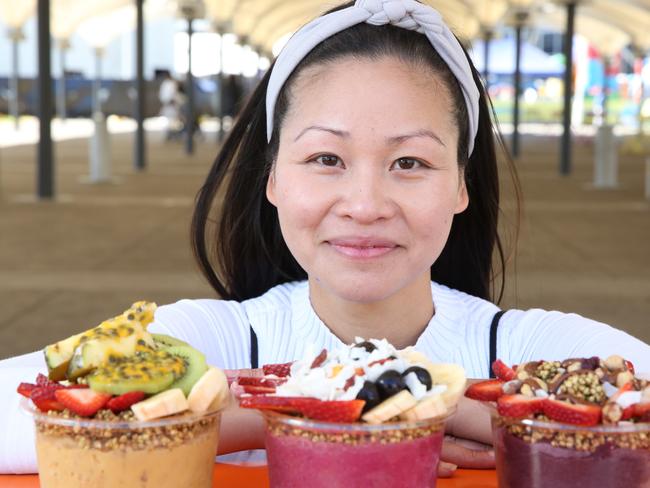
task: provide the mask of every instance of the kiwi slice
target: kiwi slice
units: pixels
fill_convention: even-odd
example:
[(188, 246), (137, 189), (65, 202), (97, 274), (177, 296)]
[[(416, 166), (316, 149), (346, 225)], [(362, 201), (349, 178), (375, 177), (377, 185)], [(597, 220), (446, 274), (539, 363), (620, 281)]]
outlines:
[(159, 349), (164, 349), (169, 347), (180, 346), (189, 346), (189, 344), (183, 341), (168, 335), (164, 334), (152, 334), (154, 342)]
[(93, 371), (87, 378), (87, 382), (92, 390), (109, 393), (115, 395), (120, 395), (132, 391), (140, 391), (150, 394), (154, 394), (169, 388), (172, 383), (186, 374), (187, 368), (185, 358), (171, 353), (166, 350), (162, 350), (123, 357), (110, 357), (108, 362)]
[(176, 379), (170, 388), (180, 388), (184, 393), (187, 398), (193, 386), (207, 370), (208, 366), (204, 354), (190, 346), (185, 346), (174, 346), (166, 348), (164, 351), (176, 357), (181, 358), (185, 366), (185, 370), (184, 374)]

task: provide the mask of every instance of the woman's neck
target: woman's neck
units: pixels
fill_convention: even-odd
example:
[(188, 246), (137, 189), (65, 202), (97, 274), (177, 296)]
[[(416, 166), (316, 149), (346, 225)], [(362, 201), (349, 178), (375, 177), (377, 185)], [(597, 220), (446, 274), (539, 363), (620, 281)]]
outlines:
[(318, 316), (337, 337), (345, 343), (352, 343), (355, 337), (386, 339), (397, 348), (403, 348), (414, 344), (427, 326), (434, 313), (434, 306), (429, 279), (425, 281), (418, 280), (396, 294), (382, 301), (367, 303), (349, 301), (330, 293), (326, 290), (310, 281), (310, 298), (312, 306)]

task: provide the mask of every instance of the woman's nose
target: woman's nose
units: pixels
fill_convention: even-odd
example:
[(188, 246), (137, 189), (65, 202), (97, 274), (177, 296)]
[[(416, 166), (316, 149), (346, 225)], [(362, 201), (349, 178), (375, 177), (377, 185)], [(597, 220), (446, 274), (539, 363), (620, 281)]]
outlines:
[(346, 179), (337, 210), (341, 217), (350, 218), (362, 224), (372, 223), (378, 220), (390, 218), (395, 212), (396, 204), (391, 194), (389, 183), (385, 177), (377, 172), (359, 169), (351, 170), (346, 176)]

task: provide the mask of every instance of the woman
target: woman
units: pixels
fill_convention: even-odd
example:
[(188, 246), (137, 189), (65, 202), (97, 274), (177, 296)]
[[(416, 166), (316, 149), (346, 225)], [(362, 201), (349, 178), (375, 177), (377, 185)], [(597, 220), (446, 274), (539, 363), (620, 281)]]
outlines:
[[(511, 364), (541, 358), (624, 354), (642, 370), (650, 370), (650, 348), (627, 334), (579, 316), (538, 310), (497, 312), (492, 257), (496, 249), (501, 274), (505, 263), (497, 230), (499, 192), (493, 128), (485, 92), (467, 54), (434, 10), (410, 0), (361, 1), (343, 6), (307, 25), (293, 37), (255, 91), (221, 150), (198, 196), (193, 222), (193, 248), (203, 272), (222, 300), (185, 300), (159, 309), (150, 330), (177, 336), (205, 352), (210, 363), (230, 369), (295, 360), (308, 345), (331, 348), (360, 337), (385, 337), (397, 347), (414, 345), (436, 361), (461, 363), (471, 379), (489, 377), (491, 330), (497, 356)], [(234, 411), (225, 418), (220, 448), (229, 451), (262, 446), (261, 426), (255, 415)], [(443, 476), (453, 470), (453, 464), (478, 467), (493, 466), (492, 454), (475, 444), (449, 441), (443, 453)], [(450, 429), (455, 436), (490, 442), (486, 416), (470, 414), (464, 401)], [(41, 362), (30, 356), (3, 362), (5, 378), (18, 378), (17, 365)], [(0, 419), (15, 417), (9, 406)]]

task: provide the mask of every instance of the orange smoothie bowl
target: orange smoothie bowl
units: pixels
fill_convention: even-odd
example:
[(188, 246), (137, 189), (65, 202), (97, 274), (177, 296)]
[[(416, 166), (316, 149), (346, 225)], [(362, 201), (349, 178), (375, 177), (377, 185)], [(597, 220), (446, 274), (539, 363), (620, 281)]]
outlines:
[(23, 400), (22, 407), (35, 420), (37, 458), (40, 483), (41, 488), (63, 488), (100, 486), (113, 487), (172, 488), (187, 487), (206, 488), (211, 486), (214, 461), (217, 450), (222, 409), (210, 411), (200, 415), (188, 413), (147, 421), (139, 421), (130, 413), (120, 417), (87, 419), (53, 412), (44, 413), (36, 409), (28, 400)]
[(588, 427), (526, 418), (519, 419), (499, 416), (493, 408), (492, 427), (499, 488), (584, 488), (605, 487), (650, 488), (650, 423), (622, 423), (618, 425), (597, 425)]
[(389, 422), (379, 424), (322, 422), (269, 411), (263, 411), (266, 422), (266, 445), (271, 486), (286, 488), (310, 486), (314, 488), (347, 486), (388, 487), (436, 487), (437, 470), (444, 434), (444, 425), (454, 412), (441, 416), (422, 420)]

